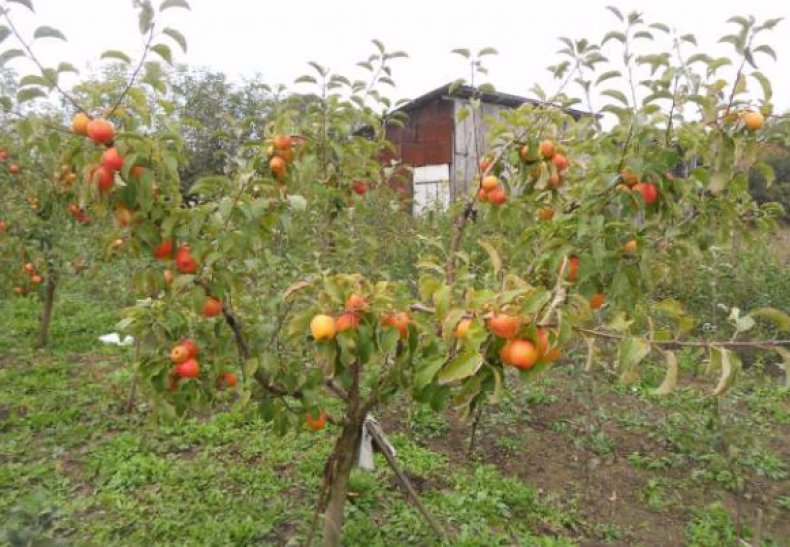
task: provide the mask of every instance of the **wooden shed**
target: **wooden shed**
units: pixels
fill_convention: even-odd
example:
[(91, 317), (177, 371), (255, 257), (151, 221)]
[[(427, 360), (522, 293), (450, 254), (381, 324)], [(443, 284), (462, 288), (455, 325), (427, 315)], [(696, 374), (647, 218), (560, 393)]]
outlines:
[[(387, 139), (395, 145), (395, 159), (412, 167), (412, 172), (399, 172), (399, 187), (411, 196), (413, 213), (418, 214), (432, 207), (447, 207), (451, 201), (467, 194), (477, 172), (478, 151), (486, 151), (488, 128), (487, 119), (496, 116), (504, 109), (514, 109), (525, 103), (538, 103), (534, 99), (504, 93), (494, 92), (481, 94), (481, 114), (476, 121), (470, 116), (459, 122), (458, 113), (475, 94), (475, 89), (469, 86), (456, 87), (450, 94), (452, 84), (448, 84), (414, 99), (400, 108), (409, 115), (404, 127), (391, 126), (387, 130)], [(569, 110), (570, 114), (576, 118), (585, 114), (580, 111)]]

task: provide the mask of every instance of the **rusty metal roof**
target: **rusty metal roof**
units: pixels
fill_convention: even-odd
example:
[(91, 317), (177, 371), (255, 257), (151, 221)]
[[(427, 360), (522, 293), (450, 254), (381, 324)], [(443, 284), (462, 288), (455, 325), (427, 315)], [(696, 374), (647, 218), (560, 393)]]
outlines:
[[(448, 83), (421, 96), (416, 98), (401, 106), (398, 110), (409, 112), (440, 99), (453, 98), (469, 99), (479, 92), (474, 87), (466, 85), (454, 86), (453, 83)], [(516, 108), (525, 103), (536, 105), (545, 104), (538, 100), (497, 91), (492, 92), (483, 92), (479, 95), (482, 102)], [(569, 108), (563, 109), (576, 119), (592, 115), (588, 112)]]

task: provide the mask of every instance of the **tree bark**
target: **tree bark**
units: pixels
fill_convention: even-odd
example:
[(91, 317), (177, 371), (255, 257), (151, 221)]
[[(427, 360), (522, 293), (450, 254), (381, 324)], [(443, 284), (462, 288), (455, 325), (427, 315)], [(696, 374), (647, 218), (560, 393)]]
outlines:
[(48, 343), (48, 335), (53, 311), (56, 287), (57, 283), (56, 274), (50, 270), (47, 280), (42, 313), (40, 317), (38, 338), (36, 346), (38, 348), (46, 347)]
[(332, 459), (329, 467), (330, 479), (329, 496), (324, 518), (322, 543), (323, 547), (336, 547), (340, 545), (344, 513), (344, 507), (346, 500), (350, 475), (356, 457), (357, 447), (361, 433), (361, 428), (364, 417), (350, 420), (344, 427), (341, 435), (338, 439), (331, 457)]

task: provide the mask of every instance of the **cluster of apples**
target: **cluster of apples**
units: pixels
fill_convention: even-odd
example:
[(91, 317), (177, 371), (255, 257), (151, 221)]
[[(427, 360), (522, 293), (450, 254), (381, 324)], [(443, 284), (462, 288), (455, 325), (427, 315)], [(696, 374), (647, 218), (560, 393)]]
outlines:
[(164, 261), (173, 258), (176, 269), (181, 273), (186, 274), (192, 274), (196, 272), (199, 265), (197, 261), (193, 256), (189, 244), (182, 244), (174, 254), (175, 244), (173, 238), (165, 238), (154, 248), (153, 253), (154, 258)]
[[(328, 341), (333, 339), (338, 332), (358, 329), (361, 316), (366, 310), (368, 305), (366, 299), (358, 294), (351, 294), (346, 300), (343, 312), (337, 318), (326, 314), (319, 314), (313, 317), (310, 323), (310, 333), (316, 341)], [(380, 321), (381, 325), (390, 328), (395, 328), (398, 332), (401, 339), (407, 338), (409, 334), (409, 327), (411, 320), (408, 314), (402, 311), (392, 311), (381, 316)]]
[[(106, 147), (101, 157), (100, 164), (92, 168), (89, 173), (89, 180), (95, 182), (100, 192), (105, 193), (110, 191), (114, 187), (115, 173), (123, 169), (124, 158), (114, 145), (116, 131), (113, 123), (103, 118), (90, 118), (85, 112), (79, 112), (73, 116), (71, 127), (73, 133), (87, 137), (97, 145)], [(130, 172), (130, 176), (139, 176), (142, 170), (141, 166), (135, 166)]]
[(507, 195), (498, 178), (493, 175), (486, 175), (481, 181), (478, 193), (478, 200), (482, 202), (489, 202), (496, 206), (503, 205), (507, 200)]
[(535, 165), (532, 171), (533, 175), (539, 175), (544, 168), (548, 168), (549, 172), (548, 182), (552, 189), (556, 189), (560, 188), (563, 182), (563, 176), (569, 165), (569, 161), (566, 155), (558, 152), (555, 144), (552, 140), (546, 139), (539, 143), (536, 153), (526, 145), (522, 146), (519, 152), (521, 159), (526, 163)]
[[(29, 280), (32, 285), (41, 285), (45, 279), (37, 271), (34, 264), (32, 262), (28, 262), (24, 264), (23, 269), (24, 273), (28, 276)], [(18, 295), (23, 295), (28, 291), (23, 285), (19, 285), (14, 288), (14, 292)]]
[[(523, 316), (504, 313), (490, 313), (486, 319), (486, 327), (493, 335), (506, 341), (499, 354), (500, 358), (504, 364), (523, 370), (527, 370), (539, 362), (548, 363), (554, 362), (561, 354), (560, 348), (551, 346), (547, 329), (537, 328), (534, 340), (522, 336), (522, 328), (526, 323)], [(464, 317), (457, 325), (454, 332), (455, 337), (461, 339), (467, 336), (473, 317)]]
[[(200, 365), (197, 359), (199, 348), (196, 342), (188, 338), (184, 338), (170, 350), (170, 358), (173, 364), (168, 374), (168, 391), (174, 391), (177, 387), (179, 379), (195, 379), (200, 377), (201, 372)], [(218, 377), (216, 382), (217, 388), (234, 388), (237, 384), (237, 378), (235, 374), (228, 372), (222, 372)]]
[(294, 154), (292, 137), (285, 135), (275, 135), (267, 151), (270, 158), (269, 163), (269, 168), (274, 176), (278, 181), (282, 182), (287, 174), (288, 166), (293, 160)]
[(634, 192), (641, 196), (641, 197), (647, 205), (651, 205), (657, 201), (659, 197), (658, 185), (651, 182), (640, 182), (638, 175), (629, 169), (623, 169), (620, 174), (621, 183), (616, 186), (616, 189), (626, 192)]
[[(7, 168), (9, 174), (13, 175), (20, 174), (21, 168), (18, 163), (12, 161)], [(4, 163), (8, 160), (9, 156), (8, 151), (4, 149), (0, 149), (0, 163)]]

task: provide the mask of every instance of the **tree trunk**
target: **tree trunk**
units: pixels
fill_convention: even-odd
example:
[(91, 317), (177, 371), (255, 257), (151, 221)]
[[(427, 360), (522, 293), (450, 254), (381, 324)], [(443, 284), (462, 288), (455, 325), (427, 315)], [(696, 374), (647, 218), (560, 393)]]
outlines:
[(50, 271), (45, 289), (45, 293), (42, 313), (40, 317), (38, 338), (36, 346), (38, 348), (46, 347), (48, 343), (48, 334), (53, 311), (56, 287), (57, 282), (56, 278), (56, 274)]
[(328, 501), (324, 517), (322, 546), (327, 547), (336, 547), (340, 545), (344, 513), (344, 507), (347, 495), (349, 478), (356, 456), (357, 446), (361, 433), (362, 420), (354, 420), (343, 427), (342, 433), (335, 446), (332, 456), (332, 462), (330, 466), (331, 479)]

